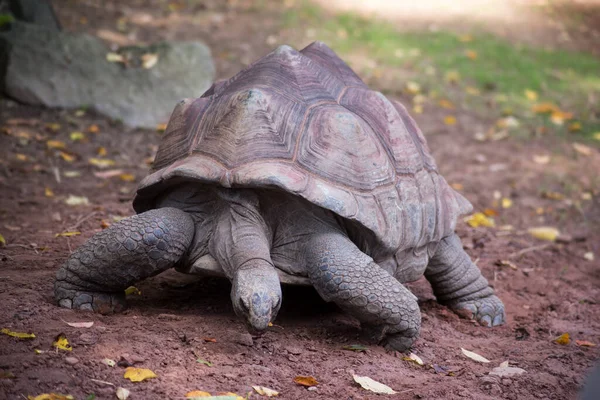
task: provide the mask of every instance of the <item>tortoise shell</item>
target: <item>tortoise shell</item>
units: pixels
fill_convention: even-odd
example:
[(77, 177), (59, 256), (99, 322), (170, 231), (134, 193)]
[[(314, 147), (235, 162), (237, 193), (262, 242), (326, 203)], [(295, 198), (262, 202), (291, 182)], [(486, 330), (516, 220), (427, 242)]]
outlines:
[(421, 247), (453, 233), (458, 216), (471, 210), (470, 203), (451, 188), (439, 173), (421, 132), (402, 105), (369, 88), (334, 52), (323, 43), (314, 42), (299, 52), (288, 46), (282, 46), (252, 64), (227, 81), (218, 82), (199, 98), (183, 100), (175, 107), (155, 159), (151, 173), (140, 184), (134, 203), (137, 213), (154, 208), (154, 199), (173, 184), (190, 180), (227, 187), (274, 188), (296, 195), (369, 229), (389, 252)]

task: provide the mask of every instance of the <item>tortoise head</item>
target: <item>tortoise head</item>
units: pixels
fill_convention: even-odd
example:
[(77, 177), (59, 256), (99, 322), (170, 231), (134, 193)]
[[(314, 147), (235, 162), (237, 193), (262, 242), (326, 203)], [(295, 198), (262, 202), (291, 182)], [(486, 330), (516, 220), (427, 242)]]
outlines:
[(231, 297), (234, 309), (237, 315), (245, 319), (248, 330), (252, 333), (259, 333), (267, 328), (270, 322), (275, 319), (281, 305), (282, 293), (279, 278), (275, 270), (264, 270), (251, 269), (238, 271), (234, 279), (231, 293)]

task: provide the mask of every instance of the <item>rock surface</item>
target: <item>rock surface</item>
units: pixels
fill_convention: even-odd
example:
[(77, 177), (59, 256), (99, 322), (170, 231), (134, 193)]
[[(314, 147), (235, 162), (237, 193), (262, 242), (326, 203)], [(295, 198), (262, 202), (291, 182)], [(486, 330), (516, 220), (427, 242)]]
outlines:
[[(60, 32), (27, 23), (16, 22), (10, 31), (0, 33), (0, 85), (7, 96), (27, 104), (66, 108), (89, 107), (100, 113), (121, 121), (130, 126), (154, 128), (156, 124), (166, 122), (175, 105), (183, 98), (200, 96), (212, 83), (215, 71), (209, 48), (200, 42), (160, 43), (146, 47), (135, 47), (121, 48), (119, 53), (126, 62), (110, 62), (106, 59), (109, 51), (100, 40), (89, 35)], [(142, 60), (145, 55), (156, 56), (156, 63), (149, 68), (144, 68)]]

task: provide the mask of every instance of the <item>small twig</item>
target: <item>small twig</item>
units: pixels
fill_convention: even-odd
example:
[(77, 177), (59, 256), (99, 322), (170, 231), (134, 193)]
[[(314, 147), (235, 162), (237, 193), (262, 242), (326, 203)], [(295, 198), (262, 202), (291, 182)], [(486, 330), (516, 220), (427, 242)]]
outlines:
[(511, 254), (510, 256), (509, 254), (509, 258), (516, 258), (521, 256), (529, 252), (534, 251), (541, 250), (551, 245), (551, 243), (546, 243), (548, 244), (539, 245), (526, 248), (519, 251)]
[(100, 380), (96, 379), (90, 378), (91, 381), (103, 384), (112, 386), (116, 386), (116, 385), (110, 382)]
[(97, 214), (97, 211), (94, 211), (81, 218), (72, 226), (66, 229), (66, 231), (73, 231), (77, 229), (81, 224), (89, 219), (93, 216)]
[(31, 245), (19, 244), (11, 243), (6, 245), (7, 248), (12, 247), (18, 247), (27, 249), (32, 250), (37, 254), (39, 254), (35, 246)]

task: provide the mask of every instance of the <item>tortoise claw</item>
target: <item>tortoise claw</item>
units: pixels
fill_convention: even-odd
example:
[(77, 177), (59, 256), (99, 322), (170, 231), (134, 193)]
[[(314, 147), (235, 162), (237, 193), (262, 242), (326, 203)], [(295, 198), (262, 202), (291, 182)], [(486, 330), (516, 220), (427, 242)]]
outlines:
[(58, 298), (58, 305), (63, 308), (84, 310), (89, 311), (93, 311), (102, 314), (109, 314), (121, 312), (126, 308), (125, 293), (108, 293), (66, 290), (60, 298)]
[(464, 301), (449, 305), (453, 310), (456, 313), (461, 316), (477, 320), (481, 325), (489, 327), (501, 325), (505, 323), (505, 314), (504, 305), (498, 297), (494, 295), (491, 295), (486, 297), (477, 299)]

